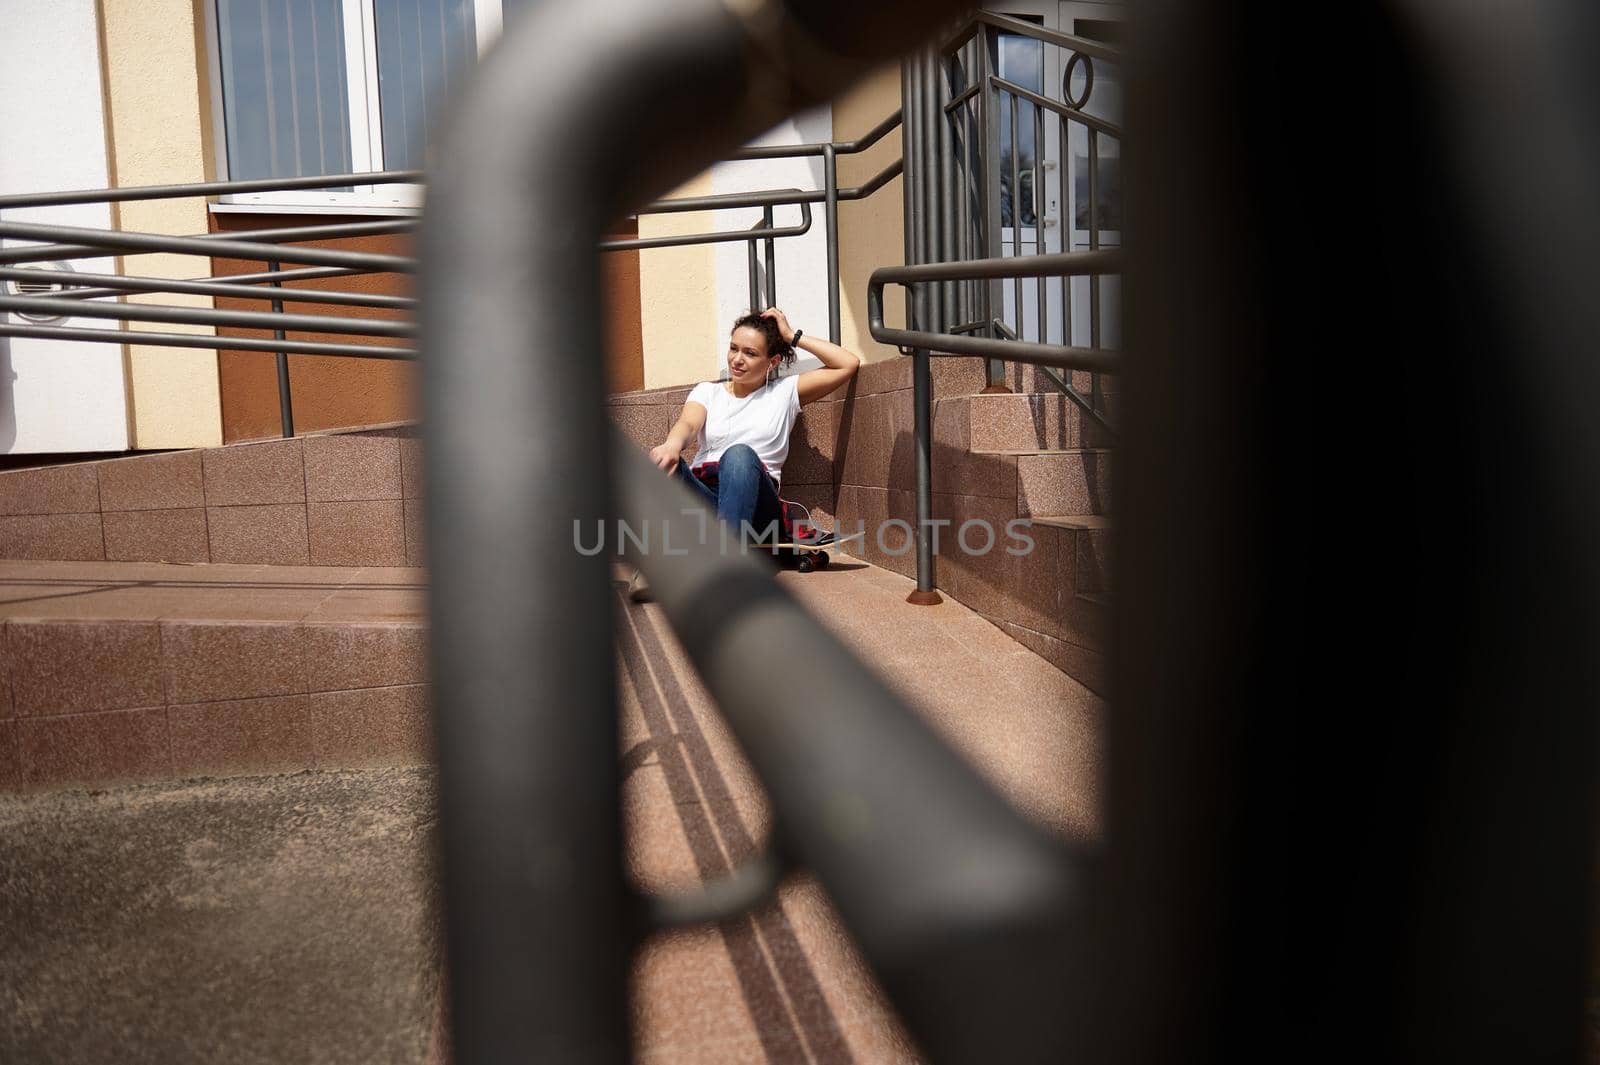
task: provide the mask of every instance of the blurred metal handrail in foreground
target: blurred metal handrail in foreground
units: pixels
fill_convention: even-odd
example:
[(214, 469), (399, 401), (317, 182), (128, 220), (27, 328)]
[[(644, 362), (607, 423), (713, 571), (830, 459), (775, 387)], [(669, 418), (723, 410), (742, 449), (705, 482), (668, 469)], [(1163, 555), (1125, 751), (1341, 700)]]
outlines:
[[(612, 620), (607, 558), (576, 550), (572, 534), (620, 516), (695, 527), (683, 491), (609, 435), (602, 407), (594, 238), (609, 217), (680, 181), (785, 114), (844, 89), (884, 54), (835, 55), (815, 34), (851, 32), (853, 50), (902, 46), (895, 35), (866, 36), (831, 3), (763, 7), (745, 24), (715, 1), (544, 5), (523, 18), (482, 67), (434, 172), (421, 241), (427, 536), (431, 582), (431, 638), (457, 1061), (622, 1061), (627, 1055), (625, 992), (632, 904), (622, 873)], [(782, 855), (813, 869), (911, 1030), (937, 1061), (1057, 1060), (1073, 1022), (1058, 1000), (1077, 962), (1072, 942), (1080, 879), (1069, 851), (1019, 816), (749, 559), (730, 558), (689, 536), (685, 556), (657, 540), (641, 560), (676, 631), (719, 701), (773, 798)], [(872, 8), (867, 21), (948, 15), (902, 0)], [(782, 54), (814, 84), (774, 83), (771, 56)], [(585, 72), (602, 51), (615, 73), (598, 99)], [(615, 167), (614, 144), (626, 143), (655, 169)], [(748, 902), (765, 880), (759, 874), (731, 893)], [(771, 639), (785, 640), (791, 665), (773, 662)], [(616, 483), (587, 474), (610, 465)]]

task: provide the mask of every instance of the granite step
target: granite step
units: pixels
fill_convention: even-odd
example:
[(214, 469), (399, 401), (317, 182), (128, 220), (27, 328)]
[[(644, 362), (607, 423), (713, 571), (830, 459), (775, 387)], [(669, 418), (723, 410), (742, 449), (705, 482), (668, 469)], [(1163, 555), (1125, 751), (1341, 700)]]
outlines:
[(972, 454), (982, 460), (1014, 462), (1016, 472), (1017, 514), (1024, 517), (1103, 516), (1114, 512), (1111, 450), (1102, 448), (1070, 448), (1062, 449), (1015, 448), (985, 450), (973, 449)]
[(424, 764), (432, 759), (426, 697), (424, 578), (419, 569), (379, 567), (292, 567), (136, 563), (0, 561), (0, 793), (190, 778)]
[(1080, 596), (1106, 594), (1111, 591), (1113, 536), (1113, 528), (1110, 518), (1105, 515), (1073, 515), (1032, 516), (1031, 523), (1059, 529), (1072, 539), (1075, 557), (1074, 589)]
[[(950, 599), (927, 608), (905, 602), (913, 580), (854, 562), (849, 567), (779, 578), (800, 602), (903, 696), (920, 717), (984, 775), (1019, 812), (1064, 839), (1094, 839), (1098, 832), (1103, 703), (1006, 630)], [(686, 1062), (785, 1061), (911, 1063), (921, 1060), (842, 930), (821, 887), (804, 875), (787, 880), (770, 907), (748, 918), (650, 940), (635, 968), (636, 1056), (641, 1061)], [(652, 892), (690, 891), (761, 853), (772, 831), (771, 810), (735, 739), (657, 607), (618, 601), (619, 686), (624, 764), (630, 768), (623, 792), (630, 878)]]
[[(23, 951), (0, 952), (0, 990), (25, 989), (40, 969), (71, 974), (80, 999), (27, 1025), (24, 1060), (169, 1060), (172, 1031), (201, 1031), (219, 1061), (269, 1048), (281, 1059), (362, 1060), (360, 1045), (389, 1060), (424, 1060), (424, 1045), (442, 1043), (431, 1005), (437, 983), (438, 939), (432, 775), (428, 771), (296, 772), (290, 760), (260, 775), (46, 795), (0, 795), (13, 861), (26, 875), (0, 878), (0, 904), (29, 913)], [(926, 608), (906, 603), (912, 580), (852, 561), (814, 574), (776, 577), (1026, 818), (1062, 840), (1091, 846), (1101, 834), (1104, 702), (1000, 627), (951, 600)], [(922, 1061), (817, 882), (803, 874), (787, 878), (770, 904), (745, 917), (648, 938), (632, 961), (630, 1030), (634, 1058), (660, 1062), (805, 1061), (895, 1063)], [(619, 762), (626, 870), (637, 888), (658, 893), (700, 890), (764, 851), (772, 834), (771, 808), (760, 782), (658, 605), (630, 603), (615, 590)], [(348, 619), (421, 606), (409, 573), (137, 564), (0, 563), (1, 640), (37, 624), (80, 626), (79, 638), (111, 636), (120, 653), (70, 659), (79, 674), (105, 660), (124, 663), (94, 683), (68, 669), (60, 640), (7, 661), (27, 716), (0, 710), (0, 752), (17, 731), (62, 718), (33, 714), (40, 690), (97, 694), (134, 684), (195, 682), (126, 630), (142, 623), (182, 634), (231, 599), (279, 625), (303, 628), (341, 604)], [(194, 748), (189, 718), (199, 716), (212, 750), (275, 749), (306, 729), (291, 712), (242, 717), (212, 702), (204, 715), (169, 706), (69, 715), (101, 719), (136, 713), (167, 722), (168, 767)], [(92, 728), (78, 730), (80, 764), (114, 765), (112, 751), (131, 746), (138, 758), (157, 758), (162, 744), (126, 729)], [(267, 981), (300, 990), (299, 1028), (261, 1019), (252, 992)], [(259, 675), (274, 659), (264, 654), (215, 659), (213, 677)], [(174, 965), (198, 966), (215, 977), (170, 987)], [(1045, 652), (1082, 656), (1071, 644), (1043, 637)], [(318, 657), (371, 662), (359, 647)], [(140, 1024), (154, 1009), (173, 1024)], [(311, 735), (320, 736), (314, 693), (310, 712)]]
[(941, 402), (964, 403), (970, 425), (969, 446), (980, 453), (1109, 446), (1113, 439), (1064, 394), (1050, 393), (974, 395)]
[[(1030, 365), (1013, 363), (1006, 366), (1005, 383), (1016, 394), (1048, 394), (1060, 395), (1059, 390), (1040, 368)], [(1088, 371), (1075, 370), (1071, 371), (1057, 371), (1081, 394), (1088, 398), (1095, 391), (1096, 375)], [(1122, 387), (1120, 374), (1100, 373), (1098, 377), (1098, 398), (1113, 404)]]

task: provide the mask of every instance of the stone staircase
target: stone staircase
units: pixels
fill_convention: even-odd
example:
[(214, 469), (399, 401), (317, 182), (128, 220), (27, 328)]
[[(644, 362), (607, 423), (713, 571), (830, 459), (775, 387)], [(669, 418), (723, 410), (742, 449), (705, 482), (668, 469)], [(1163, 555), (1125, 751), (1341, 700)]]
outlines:
[(424, 671), (425, 613), (418, 441), (413, 426), (401, 424), (271, 441), (0, 472), (0, 791), (254, 774), (426, 764), (432, 759)]
[[(933, 362), (933, 518), (943, 523), (935, 577), (942, 593), (959, 601), (1091, 689), (1104, 692), (1106, 638), (1109, 626), (1114, 457), (1102, 432), (1075, 405), (1029, 368), (1011, 368), (1010, 394), (983, 394), (983, 367), (977, 360), (941, 358)], [(915, 514), (910, 360), (864, 366), (853, 397), (840, 402), (849, 423), (840, 439), (838, 514), (849, 529), (864, 520), (869, 530), (895, 518), (911, 524)], [(977, 525), (963, 544), (959, 537), (962, 524), (980, 519), (999, 531), (1018, 518), (1027, 520), (1033, 547), (1023, 556), (1007, 554), (1004, 543), (985, 554)], [(913, 577), (916, 558), (897, 543), (879, 544), (870, 534), (861, 550), (867, 561)], [(1085, 373), (1073, 382), (1086, 394), (1091, 385)], [(1114, 408), (1115, 393), (1103, 397)]]
[[(185, 776), (421, 763), (429, 759), (424, 696), (420, 444), (413, 426), (401, 424), (282, 440), (0, 472), (0, 790)], [(942, 525), (936, 578), (942, 592), (1090, 689), (1103, 693), (1111, 592), (1112, 453), (1075, 405), (1054, 390), (985, 395), (976, 361), (945, 359), (934, 362), (934, 516)], [(785, 468), (784, 495), (808, 505), (819, 525), (869, 529), (852, 553), (902, 577), (916, 573), (909, 528), (915, 514), (910, 359), (865, 366), (851, 390), (805, 408)], [(688, 393), (686, 388), (612, 396), (609, 414), (641, 447), (660, 442)], [(1008, 554), (1005, 529), (1024, 519), (1030, 551)], [(1018, 373), (1013, 388), (1040, 384)]]
[[(355, 1010), (391, 1026), (376, 1059), (438, 1062), (436, 913), (429, 885), (431, 778), (432, 753), (420, 523), (419, 440), (407, 425), (0, 473), (0, 601), (0, 819), (26, 880), (0, 878), (0, 911), (42, 902), (29, 883), (69, 883), (58, 904), (29, 912), (53, 952), (50, 976), (94, 1008), (0, 1031), (0, 1060), (125, 1057), (181, 1061), (247, 1056), (260, 1043), (254, 1019), (285, 978), (325, 1007), (298, 1032), (274, 1030), (272, 1046), (347, 1047), (349, 1038), (322, 1032)], [(970, 364), (947, 362), (936, 378), (940, 516), (1030, 517), (1038, 550), (1026, 556), (943, 557), (944, 604), (909, 606), (911, 555), (880, 552), (881, 570), (847, 558), (818, 573), (777, 575), (798, 600), (884, 679), (1023, 814), (1063, 837), (1092, 840), (1099, 830), (1102, 701), (1078, 679), (1098, 669), (1105, 609), (1105, 454), (1051, 395), (980, 396)], [(798, 879), (761, 915), (652, 939), (634, 963), (634, 1042), (641, 1061), (847, 1060), (915, 1063), (920, 1059), (814, 881)], [(628, 873), (649, 890), (685, 889), (726, 874), (761, 846), (771, 827), (765, 796), (658, 607), (628, 603), (614, 579)], [(783, 486), (825, 525), (875, 515), (911, 516), (909, 361), (867, 366), (851, 393), (807, 407), (795, 434)], [(610, 416), (642, 444), (660, 441), (687, 390), (613, 396)], [(162, 918), (128, 925), (125, 955), (161, 961), (111, 979), (91, 930), (113, 927), (125, 895)], [(384, 976), (322, 928), (363, 928), (378, 908), (405, 923), (382, 942)], [(85, 878), (83, 839), (153, 857)], [(213, 974), (178, 999), (161, 989), (170, 957)], [(372, 895), (364, 879), (416, 867), (402, 898)], [(20, 996), (40, 970), (0, 964), (0, 993)], [(345, 841), (332, 823), (351, 807), (377, 816), (352, 818)], [(149, 1001), (165, 1003), (167, 1024), (143, 1024)], [(170, 811), (195, 809), (203, 832)], [(304, 914), (278, 902), (307, 898)]]
[[(981, 394), (985, 383), (981, 363), (971, 359), (938, 358), (933, 361), (933, 520), (941, 523), (937, 581), (941, 592), (977, 612), (1025, 646), (1095, 691), (1105, 691), (1105, 635), (1109, 626), (1113, 455), (1102, 432), (1031, 367), (1010, 367), (1011, 394)], [(900, 358), (864, 365), (850, 389), (806, 407), (797, 423), (783, 480), (783, 495), (809, 506), (823, 527), (868, 530), (866, 539), (850, 549), (872, 564), (906, 576), (915, 576), (915, 554), (906, 531), (915, 523), (912, 360)], [(642, 449), (661, 442), (689, 391), (673, 388), (612, 396), (608, 408), (612, 418)], [(1028, 520), (1034, 547), (1025, 557), (1006, 555), (1004, 541), (988, 554), (968, 555), (957, 541), (962, 524), (979, 518), (999, 532), (1018, 518)], [(1093, 387), (1088, 373), (1079, 373), (1072, 382), (1085, 395)], [(1107, 390), (1100, 398), (1115, 417), (1117, 393)], [(975, 526), (968, 541), (980, 548)], [(881, 544), (874, 532), (886, 529)]]

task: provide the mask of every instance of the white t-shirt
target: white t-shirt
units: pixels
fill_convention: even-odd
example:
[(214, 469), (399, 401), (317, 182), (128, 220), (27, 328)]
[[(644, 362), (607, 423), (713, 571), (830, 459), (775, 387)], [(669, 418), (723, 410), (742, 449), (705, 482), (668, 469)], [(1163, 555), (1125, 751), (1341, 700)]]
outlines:
[(699, 447), (693, 462), (694, 467), (717, 460), (730, 447), (740, 444), (750, 445), (776, 482), (788, 452), (791, 432), (800, 407), (796, 375), (763, 386), (742, 399), (730, 394), (724, 382), (702, 382), (694, 387), (687, 399), (705, 406), (707, 413), (705, 425), (699, 436)]

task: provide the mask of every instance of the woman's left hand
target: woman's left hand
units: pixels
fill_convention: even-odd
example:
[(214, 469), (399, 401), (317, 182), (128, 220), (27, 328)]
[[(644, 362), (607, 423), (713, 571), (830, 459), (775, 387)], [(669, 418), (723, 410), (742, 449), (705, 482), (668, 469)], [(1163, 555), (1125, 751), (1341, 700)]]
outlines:
[(793, 344), (794, 332), (783, 312), (773, 306), (762, 312), (762, 317), (772, 318), (778, 327), (780, 335), (786, 344)]

